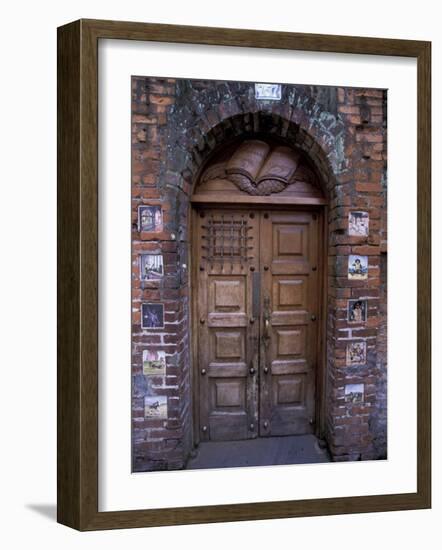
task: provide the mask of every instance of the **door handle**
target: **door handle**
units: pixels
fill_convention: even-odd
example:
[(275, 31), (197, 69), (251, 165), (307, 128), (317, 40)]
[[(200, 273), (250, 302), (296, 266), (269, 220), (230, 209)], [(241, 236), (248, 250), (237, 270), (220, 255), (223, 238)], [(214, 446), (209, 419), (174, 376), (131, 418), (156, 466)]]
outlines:
[(267, 347), (270, 339), (270, 300), (268, 296), (267, 295), (264, 299), (263, 306), (263, 319), (264, 323), (263, 332), (263, 342), (266, 347)]
[(264, 321), (264, 338), (266, 338), (266, 339), (270, 338), (270, 334), (269, 329), (270, 323), (268, 318), (265, 318)]

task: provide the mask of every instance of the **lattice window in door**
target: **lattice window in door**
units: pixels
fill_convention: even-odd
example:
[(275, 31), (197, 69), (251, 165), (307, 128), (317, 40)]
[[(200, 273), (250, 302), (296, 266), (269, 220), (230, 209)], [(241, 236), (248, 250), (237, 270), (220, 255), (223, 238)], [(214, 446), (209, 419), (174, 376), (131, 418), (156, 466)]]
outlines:
[(202, 227), (204, 231), (202, 236), (203, 240), (202, 246), (203, 250), (202, 258), (206, 260), (212, 267), (215, 264), (230, 265), (233, 270), (233, 266), (238, 264), (243, 268), (246, 263), (254, 257), (249, 254), (253, 247), (251, 243), (253, 237), (248, 233), (252, 228), (248, 223), (245, 215), (236, 216), (233, 214), (226, 214), (217, 215), (210, 214)]

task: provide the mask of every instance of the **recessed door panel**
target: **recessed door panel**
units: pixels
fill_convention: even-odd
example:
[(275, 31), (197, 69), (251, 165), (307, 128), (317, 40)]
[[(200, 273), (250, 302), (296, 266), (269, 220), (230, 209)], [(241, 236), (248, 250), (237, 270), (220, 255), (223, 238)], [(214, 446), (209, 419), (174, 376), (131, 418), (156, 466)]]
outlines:
[(280, 328), (276, 329), (274, 333), (276, 337), (276, 348), (274, 351), (275, 358), (287, 357), (288, 358), (297, 358), (301, 357), (305, 358), (306, 354), (306, 347), (307, 347), (305, 326), (289, 326), (291, 327)]
[(307, 286), (306, 277), (300, 277), (274, 276), (272, 280), (274, 297), (273, 302), (275, 306), (275, 311), (290, 311), (294, 308), (307, 308)]
[(274, 384), (274, 394), (273, 399), (280, 407), (299, 406), (304, 406), (305, 402), (305, 375), (303, 374), (293, 376), (279, 377), (276, 384)]
[[(274, 275), (281, 274), (308, 274), (308, 269), (310, 261), (312, 235), (310, 226), (311, 218), (310, 214), (300, 213), (296, 214), (296, 222), (294, 222), (294, 214), (284, 213), (272, 213), (271, 217), (262, 220), (266, 244), (272, 247), (265, 253), (268, 256), (272, 255), (272, 272)], [(271, 219), (271, 224), (266, 221)]]

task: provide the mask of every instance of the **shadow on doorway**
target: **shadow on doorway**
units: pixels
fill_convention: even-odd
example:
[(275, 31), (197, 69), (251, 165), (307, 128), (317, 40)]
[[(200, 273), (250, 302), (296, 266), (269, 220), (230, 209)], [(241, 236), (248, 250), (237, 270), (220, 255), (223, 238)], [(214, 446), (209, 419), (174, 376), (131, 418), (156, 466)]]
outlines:
[(203, 469), (233, 467), (277, 465), (323, 463), (331, 461), (328, 451), (320, 446), (317, 437), (310, 435), (305, 435), (261, 438), (237, 441), (204, 442), (199, 445), (194, 456), (189, 459), (185, 469)]

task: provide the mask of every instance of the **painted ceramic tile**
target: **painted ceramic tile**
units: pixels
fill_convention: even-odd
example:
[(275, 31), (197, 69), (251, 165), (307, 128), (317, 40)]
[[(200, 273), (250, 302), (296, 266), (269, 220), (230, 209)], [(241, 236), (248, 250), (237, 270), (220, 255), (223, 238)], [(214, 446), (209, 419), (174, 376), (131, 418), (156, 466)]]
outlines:
[(366, 362), (366, 342), (351, 342), (347, 344), (346, 357), (346, 361), (348, 366), (359, 365), (364, 365)]
[(366, 280), (368, 277), (368, 256), (350, 255), (348, 261), (348, 279), (355, 280)]
[(148, 375), (164, 375), (166, 368), (166, 356), (164, 351), (152, 350), (143, 350), (142, 358), (143, 364), (143, 374)]
[(164, 328), (164, 308), (163, 304), (153, 303), (142, 303), (142, 329), (157, 328)]
[(369, 228), (369, 217), (367, 212), (358, 211), (354, 211), (349, 213), (349, 218), (348, 231), (349, 235), (354, 236), (368, 236)]
[(140, 254), (140, 280), (152, 280), (159, 279), (163, 276), (164, 272), (163, 262), (163, 258), (162, 254)]
[(345, 401), (348, 403), (359, 403), (363, 402), (364, 398), (364, 384), (350, 384), (345, 386)]
[(160, 206), (138, 206), (138, 231), (155, 232), (161, 232), (163, 229), (163, 220), (162, 211)]
[(167, 396), (146, 396), (144, 402), (145, 418), (167, 419)]
[(257, 83), (255, 85), (255, 98), (259, 100), (281, 100), (281, 84)]
[(367, 313), (368, 307), (367, 300), (348, 300), (348, 321), (352, 323), (359, 323), (367, 321)]

